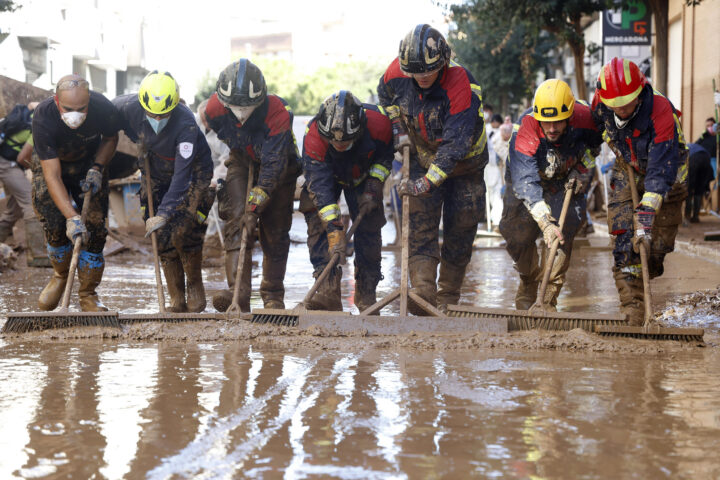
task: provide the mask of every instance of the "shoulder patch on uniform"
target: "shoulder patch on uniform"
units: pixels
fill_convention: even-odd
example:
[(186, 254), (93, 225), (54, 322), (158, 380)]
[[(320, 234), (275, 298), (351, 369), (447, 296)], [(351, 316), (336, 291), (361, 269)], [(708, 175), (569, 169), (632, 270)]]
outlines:
[(193, 144), (189, 142), (181, 142), (178, 147), (179, 152), (182, 157), (186, 159), (190, 158), (192, 156), (193, 150)]
[(532, 115), (526, 115), (522, 118), (520, 127), (516, 135), (515, 150), (527, 156), (533, 156), (536, 152), (540, 144), (540, 140), (542, 133), (539, 123)]
[(373, 139), (379, 140), (385, 143), (390, 143), (392, 140), (392, 127), (389, 118), (378, 111), (366, 109), (367, 127), (370, 132)]
[(448, 67), (441, 81), (441, 86), (446, 90), (450, 103), (450, 114), (454, 115), (470, 107), (471, 103), (472, 91), (470, 85), (470, 79), (463, 66), (454, 66)]

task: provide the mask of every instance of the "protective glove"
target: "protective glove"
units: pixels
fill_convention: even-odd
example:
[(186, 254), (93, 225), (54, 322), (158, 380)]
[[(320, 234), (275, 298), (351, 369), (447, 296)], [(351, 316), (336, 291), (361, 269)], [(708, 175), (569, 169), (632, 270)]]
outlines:
[(145, 238), (149, 237), (152, 233), (159, 229), (167, 224), (167, 220), (164, 216), (157, 215), (147, 219), (145, 223), (146, 231)]
[(429, 197), (432, 189), (432, 184), (426, 176), (423, 176), (413, 181), (409, 179), (402, 179), (397, 191), (400, 196), (406, 195), (418, 197)]
[(247, 201), (246, 212), (253, 212), (257, 214), (260, 214), (267, 204), (269, 200), (269, 196), (261, 187), (255, 186), (250, 191)]
[(407, 131), (400, 115), (399, 107), (395, 105), (391, 105), (385, 109), (391, 122), (393, 137), (393, 143), (395, 151), (400, 151), (400, 153), (405, 146), (411, 147), (411, 143)]
[(86, 244), (89, 238), (89, 235), (86, 227), (83, 223), (80, 215), (76, 215), (67, 219), (66, 220), (66, 236), (74, 243), (77, 236), (81, 236), (81, 243)]
[(340, 228), (341, 229), (335, 229), (327, 232), (328, 246), (328, 250), (331, 255), (337, 254), (339, 257), (338, 264), (343, 266), (346, 262), (346, 241), (344, 229)]
[(634, 251), (639, 254), (640, 248), (640, 243), (644, 243), (648, 252), (650, 248), (652, 238), (651, 233), (656, 213), (655, 209), (646, 205), (640, 204), (636, 209), (633, 217), (635, 234), (632, 241)]
[(531, 215), (538, 225), (543, 235), (543, 239), (548, 248), (552, 245), (552, 243), (556, 238), (560, 238), (560, 244), (564, 244), (564, 239), (556, 219), (551, 216), (551, 212), (548, 204), (544, 201), (540, 201), (533, 205), (533, 207), (529, 210)]
[(586, 182), (588, 180), (587, 176), (582, 174), (576, 169), (572, 169), (565, 184), (565, 190), (572, 190), (574, 195), (576, 195), (584, 191), (587, 185)]
[(241, 228), (245, 229), (249, 238), (255, 237), (256, 230), (258, 223), (259, 218), (258, 214), (253, 211), (246, 211), (243, 215), (241, 219)]
[(365, 183), (365, 188), (363, 193), (358, 200), (359, 208), (361, 212), (369, 212), (375, 209), (382, 209), (382, 197), (383, 193), (382, 189), (383, 185), (379, 180), (373, 177), (369, 177)]
[(95, 167), (91, 167), (88, 171), (84, 180), (80, 182), (81, 189), (84, 193), (91, 189), (92, 194), (96, 194), (100, 189), (102, 185), (102, 181), (103, 175), (101, 171)]

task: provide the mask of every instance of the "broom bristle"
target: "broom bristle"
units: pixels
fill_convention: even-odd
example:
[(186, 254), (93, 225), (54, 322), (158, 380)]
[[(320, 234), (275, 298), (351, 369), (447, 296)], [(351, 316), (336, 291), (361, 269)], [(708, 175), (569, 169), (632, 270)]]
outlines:
[(132, 324), (148, 322), (162, 322), (175, 323), (188, 322), (211, 321), (219, 320), (224, 318), (224, 314), (208, 313), (167, 313), (147, 314), (119, 314), (119, 324)]
[(25, 312), (11, 313), (7, 315), (7, 320), (2, 329), (1, 333), (24, 333), (52, 329), (91, 326), (97, 327), (120, 328), (118, 317), (118, 313), (113, 311), (105, 312)]
[(632, 326), (597, 326), (594, 332), (602, 336), (658, 340), (669, 340), (687, 342), (704, 342), (704, 329), (692, 328), (685, 328), (663, 327), (655, 325), (650, 327)]

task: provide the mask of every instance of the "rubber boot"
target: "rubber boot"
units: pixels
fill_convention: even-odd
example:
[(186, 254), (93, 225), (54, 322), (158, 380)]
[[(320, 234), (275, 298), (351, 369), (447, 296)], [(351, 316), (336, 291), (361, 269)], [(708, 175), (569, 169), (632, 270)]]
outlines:
[(456, 305), (460, 297), (460, 291), (465, 275), (465, 269), (451, 264), (447, 262), (441, 261), (440, 266), (440, 270), (438, 282), (438, 293), (437, 295), (438, 309), (445, 314), (448, 305)]
[[(320, 286), (306, 306), (309, 310), (342, 311), (343, 309), (341, 298), (340, 282), (342, 275), (342, 268), (337, 265)], [(322, 270), (314, 272), (315, 279), (321, 274)]]
[(165, 279), (166, 284), (170, 298), (170, 305), (166, 307), (166, 311), (174, 313), (184, 313), (188, 311), (188, 306), (185, 299), (185, 277), (181, 260), (177, 252), (173, 251), (172, 253), (161, 255), (160, 259)]
[(95, 290), (101, 282), (104, 269), (104, 258), (102, 253), (95, 254), (87, 251), (81, 250), (79, 256), (77, 271), (78, 273), (79, 289), (78, 293), (80, 306), (83, 312), (89, 312), (108, 311), (107, 307), (102, 304)]
[(359, 311), (362, 312), (377, 302), (376, 289), (377, 285), (381, 279), (381, 275), (372, 274), (361, 268), (356, 270), (355, 277), (355, 291), (354, 302)]
[[(225, 267), (228, 284), (228, 289), (223, 290), (214, 295), (212, 301), (215, 309), (220, 312), (224, 312), (228, 309), (232, 302), (233, 292), (237, 267), (237, 262), (239, 258), (240, 249), (230, 250), (225, 252)], [(246, 257), (245, 266), (241, 281), (248, 288), (240, 290), (239, 306), (242, 312), (250, 312), (250, 306), (251, 264), (251, 252), (249, 248)]]
[(520, 283), (516, 293), (515, 302), (517, 310), (528, 310), (536, 301), (537, 297), (539, 282), (542, 271), (538, 263), (539, 259), (537, 249), (534, 244), (532, 247), (528, 248), (514, 265), (515, 269), (520, 273)]
[(72, 245), (68, 244), (58, 247), (53, 247), (48, 244), (47, 247), (48, 256), (53, 269), (53, 275), (48, 283), (41, 293), (38, 299), (38, 305), (40, 310), (45, 311), (49, 311), (56, 308), (64, 292), (68, 276), (69, 267), (71, 262), (72, 254)]
[(10, 227), (6, 225), (0, 225), (0, 243), (4, 243), (7, 238), (11, 236), (13, 234), (12, 227)]
[[(432, 257), (416, 255), (410, 258), (408, 271), (412, 287), (411, 292), (415, 293), (427, 301), (433, 306), (437, 306), (437, 290), (436, 279), (438, 260)], [(408, 309), (410, 313), (420, 316), (424, 316), (428, 315), (425, 311), (417, 306), (411, 299), (408, 303)]]
[(188, 311), (197, 313), (205, 310), (207, 304), (202, 277), (202, 249), (190, 252), (180, 252), (180, 257), (187, 282), (187, 305)]
[(26, 254), (27, 260), (27, 265), (31, 267), (52, 267), (51, 262), (44, 247), (45, 243), (44, 231), (41, 222), (36, 218), (32, 218), (24, 220), (26, 236), (26, 240), (27, 250)]
[(644, 325), (644, 292), (643, 281), (641, 277), (636, 277), (629, 273), (623, 272), (619, 269), (613, 267), (613, 273), (620, 300), (622, 313), (626, 314), (628, 318), (628, 324), (632, 326), (640, 326)]
[(265, 255), (263, 261), (263, 276), (260, 287), (260, 293), (264, 304), (264, 308), (269, 309), (284, 309), (285, 307), (283, 299), (285, 291), (283, 283), (286, 271), (287, 260), (287, 256), (279, 261), (274, 260)]

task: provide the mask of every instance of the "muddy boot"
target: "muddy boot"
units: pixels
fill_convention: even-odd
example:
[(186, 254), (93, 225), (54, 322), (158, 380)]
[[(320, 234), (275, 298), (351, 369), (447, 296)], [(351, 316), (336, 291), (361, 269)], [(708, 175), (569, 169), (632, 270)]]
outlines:
[(202, 277), (202, 249), (191, 252), (180, 252), (180, 257), (187, 282), (187, 308), (189, 312), (200, 312), (204, 311), (207, 303), (205, 293)]
[(636, 277), (632, 274), (620, 271), (619, 269), (613, 268), (613, 274), (619, 295), (621, 306), (621, 312), (627, 315), (628, 319), (628, 324), (632, 326), (640, 326), (644, 325), (644, 292), (643, 281), (641, 277)]
[(41, 293), (38, 299), (39, 309), (43, 311), (49, 311), (56, 308), (64, 292), (67, 280), (69, 267), (71, 262), (72, 254), (72, 244), (67, 244), (60, 247), (53, 247), (48, 244), (47, 247), (48, 256), (54, 272), (49, 282)]
[(27, 252), (26, 250), (27, 265), (31, 267), (50, 267), (51, 263), (49, 258), (45, 249), (45, 242), (44, 231), (41, 222), (35, 218), (24, 220), (25, 227)]
[(287, 257), (278, 262), (265, 256), (263, 260), (263, 276), (260, 287), (260, 293), (265, 309), (284, 309), (284, 285), (283, 283), (285, 275), (287, 262)]
[(527, 310), (534, 304), (537, 299), (537, 294), (539, 283), (542, 273), (539, 263), (539, 259), (537, 249), (534, 244), (533, 246), (522, 252), (522, 255), (515, 264), (514, 267), (520, 274), (520, 283), (516, 293), (515, 302), (517, 310)]
[[(310, 301), (306, 304), (306, 308), (313, 310), (338, 311), (342, 311), (343, 309), (341, 298), (340, 283), (342, 272), (341, 267), (336, 266), (323, 283), (319, 287)], [(322, 269), (312, 275), (316, 278), (321, 274)]]
[[(437, 306), (437, 292), (436, 279), (438, 260), (432, 257), (417, 255), (409, 258), (409, 275), (412, 287), (411, 291), (424, 299), (434, 306)], [(428, 314), (422, 309), (417, 306), (411, 299), (408, 303), (408, 309), (410, 313), (420, 316), (427, 316)]]
[(13, 235), (12, 227), (7, 225), (0, 225), (0, 243), (4, 243), (7, 239), (9, 237)]
[(182, 264), (179, 255), (174, 251), (171, 253), (161, 255), (160, 260), (165, 279), (165, 283), (170, 297), (169, 305), (166, 305), (166, 311), (173, 313), (183, 313), (188, 312), (188, 308), (185, 298), (185, 277)]
[[(565, 274), (567, 270), (568, 262), (566, 253), (562, 250), (558, 249), (556, 255), (545, 292), (543, 303), (548, 311), (557, 311), (557, 302), (559, 294), (564, 284)], [(545, 265), (550, 250), (543, 246), (542, 253), (544, 261), (541, 267), (538, 279), (544, 275)]]
[(104, 269), (104, 258), (102, 253), (92, 253), (87, 251), (81, 250), (79, 256), (77, 271), (78, 272), (79, 288), (78, 292), (80, 307), (83, 312), (89, 312), (108, 311), (107, 307), (102, 304), (95, 290), (101, 282)]
[(367, 272), (363, 269), (357, 269), (355, 275), (355, 294), (354, 302), (359, 311), (362, 312), (377, 302), (376, 288), (382, 276)]
[(446, 262), (441, 261), (438, 283), (438, 293), (437, 295), (438, 309), (446, 313), (448, 305), (456, 305), (460, 297), (460, 290), (465, 274), (465, 268), (461, 268)]
[[(225, 252), (225, 268), (228, 285), (228, 289), (223, 290), (214, 295), (212, 300), (214, 308), (220, 312), (224, 312), (228, 309), (232, 302), (233, 292), (240, 250), (236, 249)], [(250, 304), (251, 266), (251, 252), (248, 248), (245, 264), (245, 267), (242, 276), (242, 283), (248, 287), (243, 292), (242, 285), (240, 291), (239, 306), (242, 312), (250, 312)]]

